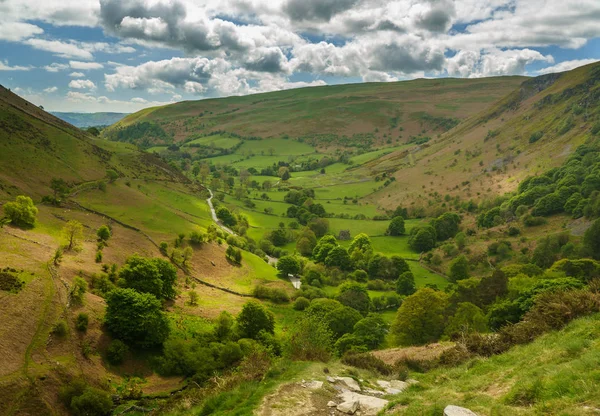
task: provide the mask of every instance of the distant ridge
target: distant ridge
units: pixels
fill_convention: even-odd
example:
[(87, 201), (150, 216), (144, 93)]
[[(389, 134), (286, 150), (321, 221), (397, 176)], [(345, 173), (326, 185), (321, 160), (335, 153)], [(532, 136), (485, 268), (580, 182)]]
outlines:
[(55, 116), (79, 128), (84, 128), (94, 126), (107, 126), (116, 123), (128, 115), (128, 113), (102, 112), (94, 113), (59, 112), (50, 112)]

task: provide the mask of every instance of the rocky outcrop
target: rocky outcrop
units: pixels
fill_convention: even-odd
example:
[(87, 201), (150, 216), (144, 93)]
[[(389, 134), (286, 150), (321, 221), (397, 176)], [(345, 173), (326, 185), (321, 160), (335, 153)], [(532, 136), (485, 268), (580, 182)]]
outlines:
[(353, 401), (346, 401), (342, 403), (337, 406), (337, 410), (343, 413), (348, 414), (353, 414), (358, 410), (359, 406), (359, 402), (355, 400), (351, 400)]

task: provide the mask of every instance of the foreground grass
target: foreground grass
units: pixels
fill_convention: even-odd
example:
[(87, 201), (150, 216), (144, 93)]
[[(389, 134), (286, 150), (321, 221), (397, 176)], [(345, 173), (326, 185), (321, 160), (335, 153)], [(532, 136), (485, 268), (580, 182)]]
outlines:
[(446, 405), (453, 404), (468, 407), (480, 415), (577, 415), (596, 414), (600, 403), (600, 313), (592, 316), (576, 320), (562, 330), (545, 335), (529, 345), (515, 347), (506, 353), (495, 357), (474, 359), (463, 365), (449, 369), (443, 368), (416, 377), (421, 383), (398, 397), (393, 415), (439, 415)]

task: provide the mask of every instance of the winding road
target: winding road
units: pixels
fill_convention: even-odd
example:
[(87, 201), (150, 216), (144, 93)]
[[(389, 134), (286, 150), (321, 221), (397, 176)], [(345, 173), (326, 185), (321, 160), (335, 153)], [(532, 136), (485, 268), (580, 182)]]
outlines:
[[(236, 235), (234, 231), (222, 224), (218, 218), (212, 202), (214, 195), (212, 191), (208, 188), (206, 188), (209, 192), (210, 195), (207, 199), (213, 221), (222, 229), (227, 233), (231, 235)], [(292, 275), (287, 275), (290, 281), (295, 289), (300, 289), (301, 283), (300, 278), (296, 276)], [(269, 264), (275, 267), (277, 264), (277, 259), (268, 255), (266, 255)]]

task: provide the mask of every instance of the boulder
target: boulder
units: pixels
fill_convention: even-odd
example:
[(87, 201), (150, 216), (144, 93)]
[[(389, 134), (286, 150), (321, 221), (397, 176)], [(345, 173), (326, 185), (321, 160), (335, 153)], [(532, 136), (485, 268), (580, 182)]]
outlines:
[(332, 377), (331, 376), (327, 376), (326, 379), (329, 383), (335, 383), (336, 380)]
[(461, 407), (452, 405), (448, 405), (444, 410), (444, 416), (478, 416), (477, 414), (468, 409)]
[(303, 387), (313, 390), (315, 390), (319, 389), (323, 387), (323, 383), (322, 381), (318, 381), (314, 380), (309, 382), (304, 382), (302, 383)]
[(328, 407), (335, 407), (338, 405), (335, 402), (331, 401), (330, 400), (327, 404)]
[(345, 391), (340, 394), (341, 399), (345, 402), (351, 402), (356, 401), (360, 406), (362, 412), (367, 415), (372, 415), (376, 414), (384, 408), (390, 401), (376, 397), (369, 396), (349, 391)]
[(336, 381), (337, 380), (343, 383), (346, 387), (352, 391), (358, 392), (361, 391), (360, 385), (359, 385), (357, 381), (349, 377), (336, 377)]
[(349, 414), (353, 414), (357, 411), (359, 406), (359, 402), (355, 400), (351, 401), (347, 401), (342, 403), (337, 406), (337, 410), (343, 413)]
[(390, 383), (390, 387), (395, 390), (397, 390), (400, 392), (401, 392), (408, 388), (411, 385), (407, 382), (406, 382), (398, 380), (392, 380)]

